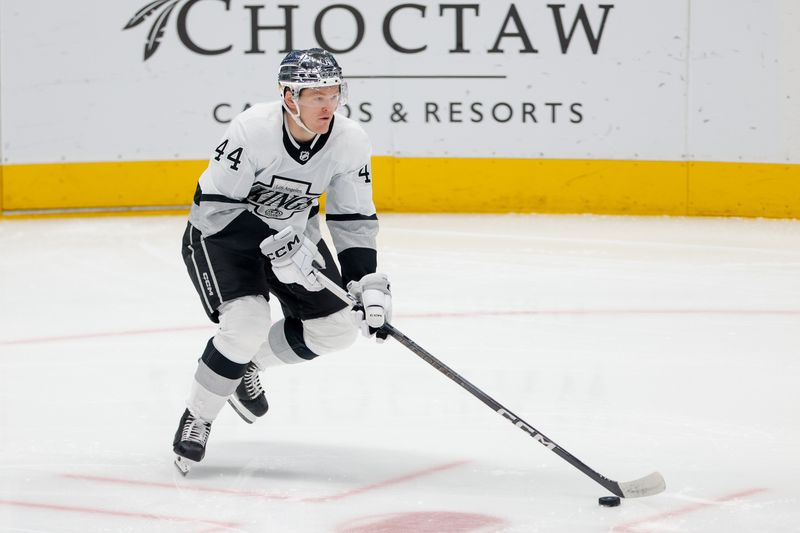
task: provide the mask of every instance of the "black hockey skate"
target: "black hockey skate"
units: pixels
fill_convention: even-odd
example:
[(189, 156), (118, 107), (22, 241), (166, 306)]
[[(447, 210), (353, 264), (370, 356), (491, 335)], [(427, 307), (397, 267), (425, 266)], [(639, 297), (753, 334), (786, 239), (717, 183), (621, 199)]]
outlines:
[(244, 375), (235, 392), (228, 398), (228, 402), (244, 421), (251, 424), (266, 413), (268, 409), (268, 403), (262, 386), (260, 381), (258, 368), (252, 361), (248, 366)]
[(182, 416), (173, 441), (173, 451), (176, 453), (175, 464), (184, 476), (188, 473), (193, 463), (201, 461), (204, 457), (207, 440), (210, 433), (211, 423), (207, 422), (195, 417), (187, 408)]

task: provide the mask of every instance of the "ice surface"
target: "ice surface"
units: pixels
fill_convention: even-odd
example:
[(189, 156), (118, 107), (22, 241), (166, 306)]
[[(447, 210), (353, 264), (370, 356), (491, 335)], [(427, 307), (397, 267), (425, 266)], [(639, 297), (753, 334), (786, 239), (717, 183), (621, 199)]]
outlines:
[(227, 406), (214, 424), (206, 459), (184, 479), (172, 464), (171, 442), (199, 353), (213, 332), (179, 258), (182, 217), (141, 217), (0, 221), (0, 532), (334, 532), (338, 533), (457, 532), (771, 532), (800, 530), (800, 221), (569, 216), (429, 216), (385, 215), (381, 217), (380, 267), (392, 277), (395, 325), (423, 347), (600, 473), (622, 482), (659, 470), (667, 480), (667, 492), (604, 509), (596, 504), (604, 489), (504, 420), (396, 342), (379, 346), (360, 338), (351, 350), (264, 374), (271, 410), (264, 419), (247, 426)]

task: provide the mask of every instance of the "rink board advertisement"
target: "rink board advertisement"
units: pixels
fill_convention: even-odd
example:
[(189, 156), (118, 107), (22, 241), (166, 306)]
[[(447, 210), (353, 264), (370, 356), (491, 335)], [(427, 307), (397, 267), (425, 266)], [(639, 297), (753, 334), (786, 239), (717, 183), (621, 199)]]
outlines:
[(2, 208), (7, 213), (45, 209), (187, 206), (197, 178), (232, 117), (254, 103), (278, 98), (275, 72), (287, 49), (322, 46), (335, 53), (349, 81), (349, 104), (340, 111), (363, 125), (373, 142), (376, 202), (383, 211), (503, 212), (510, 211), (800, 216), (800, 73), (792, 60), (800, 42), (800, 10), (790, 2), (704, 0), (532, 1), (479, 1), (461, 4), (357, 1), (288, 3), (229, 0), (76, 0), (72, 2), (3, 1), (0, 5), (0, 137), (2, 162)]

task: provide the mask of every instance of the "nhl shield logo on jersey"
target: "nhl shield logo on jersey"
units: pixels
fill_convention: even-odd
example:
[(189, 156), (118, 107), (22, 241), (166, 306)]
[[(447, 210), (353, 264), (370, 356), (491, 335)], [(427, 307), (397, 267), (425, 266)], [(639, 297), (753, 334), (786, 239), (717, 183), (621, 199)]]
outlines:
[(308, 160), (310, 157), (310, 153), (311, 152), (303, 150), (305, 151), (301, 151), (299, 157), (300, 161), (304, 162)]

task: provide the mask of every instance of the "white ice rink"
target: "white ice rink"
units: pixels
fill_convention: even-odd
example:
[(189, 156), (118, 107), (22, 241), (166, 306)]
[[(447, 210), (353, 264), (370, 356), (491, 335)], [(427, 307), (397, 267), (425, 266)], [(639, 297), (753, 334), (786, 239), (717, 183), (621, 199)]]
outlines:
[(382, 216), (380, 268), (392, 277), (396, 327), (590, 466), (612, 479), (630, 480), (658, 470), (666, 477), (667, 492), (650, 498), (624, 500), (618, 508), (599, 508), (597, 498), (608, 492), (496, 414), (395, 341), (379, 346), (361, 338), (351, 350), (264, 374), (271, 410), (258, 424), (246, 425), (227, 406), (214, 424), (205, 461), (184, 479), (172, 464), (171, 443), (198, 357), (213, 330), (190, 283), (179, 254), (184, 217), (139, 217), (0, 221), (0, 532), (222, 532), (439, 533), (469, 532), (772, 533), (800, 531), (800, 221), (569, 216)]

